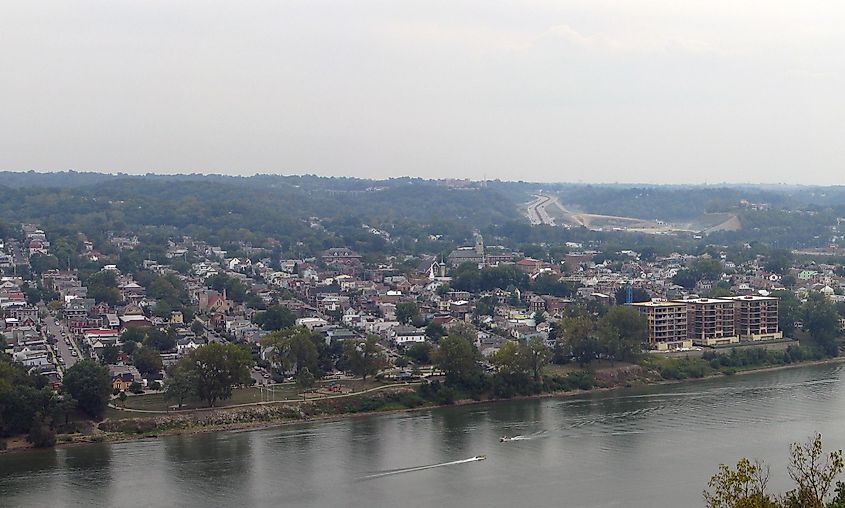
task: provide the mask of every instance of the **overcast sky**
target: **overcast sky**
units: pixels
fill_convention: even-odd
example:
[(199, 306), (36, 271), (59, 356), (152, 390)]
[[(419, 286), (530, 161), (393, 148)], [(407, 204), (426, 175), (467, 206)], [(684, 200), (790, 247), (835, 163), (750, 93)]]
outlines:
[(46, 1), (0, 1), (0, 169), (125, 171), (129, 172), (310, 173), (367, 177), (414, 176), (554, 181), (669, 183), (736, 182), (845, 183), (845, 1), (746, 0), (408, 1), (156, 0)]

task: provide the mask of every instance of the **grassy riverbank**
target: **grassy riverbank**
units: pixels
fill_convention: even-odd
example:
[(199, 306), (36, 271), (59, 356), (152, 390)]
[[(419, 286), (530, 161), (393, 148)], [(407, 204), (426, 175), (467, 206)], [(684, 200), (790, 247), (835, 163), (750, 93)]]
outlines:
[[(476, 399), (460, 398), (444, 403), (423, 397), (414, 385), (383, 385), (379, 390), (338, 397), (304, 401), (255, 404), (215, 408), (206, 408), (175, 413), (164, 412), (152, 415), (119, 411), (119, 418), (110, 417), (97, 424), (91, 424), (84, 433), (59, 435), (57, 447), (87, 443), (135, 440), (171, 435), (252, 429), (309, 422), (320, 422), (358, 416), (386, 414), (402, 411), (412, 411), (459, 405), (476, 404), (551, 397), (568, 397), (645, 386), (674, 384), (726, 376), (757, 373), (812, 366), (843, 363), (845, 356), (780, 365), (747, 366), (727, 373), (714, 368), (700, 376), (692, 376), (679, 379), (665, 379), (660, 376), (660, 370), (667, 365), (662, 361), (648, 367), (628, 364), (600, 365), (590, 371), (593, 385), (587, 389), (569, 385), (564, 389), (507, 398), (484, 397)], [(548, 373), (555, 377), (569, 376), (579, 380), (579, 370), (573, 366), (551, 366)], [(28, 443), (21, 437), (7, 440), (5, 452), (29, 449)]]

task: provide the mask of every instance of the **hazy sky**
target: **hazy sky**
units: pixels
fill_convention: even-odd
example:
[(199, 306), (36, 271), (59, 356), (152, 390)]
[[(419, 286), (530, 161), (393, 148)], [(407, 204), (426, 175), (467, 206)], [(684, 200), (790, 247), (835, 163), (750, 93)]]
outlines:
[(82, 1), (0, 0), (0, 169), (45, 170), (66, 169), (133, 172), (310, 173), (372, 177), (404, 175), (565, 181), (689, 183), (740, 182), (845, 183), (845, 1), (715, 0), (442, 1), (122, 0)]

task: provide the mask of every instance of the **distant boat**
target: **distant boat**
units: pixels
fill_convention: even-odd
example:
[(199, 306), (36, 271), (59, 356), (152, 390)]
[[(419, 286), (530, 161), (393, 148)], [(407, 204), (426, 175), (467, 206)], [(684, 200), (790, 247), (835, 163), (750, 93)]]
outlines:
[(480, 460), (484, 460), (486, 459), (486, 455), (481, 455), (474, 457), (474, 459), (480, 461)]
[(500, 438), (500, 442), (508, 442), (512, 440), (512, 438), (507, 436), (503, 436)]

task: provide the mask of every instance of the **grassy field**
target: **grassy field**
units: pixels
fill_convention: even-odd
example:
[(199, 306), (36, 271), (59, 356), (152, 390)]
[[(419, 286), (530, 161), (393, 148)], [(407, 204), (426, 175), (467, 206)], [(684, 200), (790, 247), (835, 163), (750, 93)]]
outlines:
[(544, 374), (552, 376), (564, 376), (572, 372), (587, 370), (595, 372), (610, 369), (618, 369), (631, 366), (634, 364), (622, 362), (614, 362), (611, 366), (611, 362), (604, 360), (597, 360), (592, 362), (586, 367), (581, 367), (575, 362), (562, 365), (554, 364), (549, 364), (544, 367), (543, 372)]
[[(218, 402), (218, 407), (224, 407), (243, 404), (289, 400), (302, 398), (302, 390), (292, 382), (283, 384), (273, 385), (263, 390), (256, 387), (246, 387), (234, 389), (231, 398)], [(113, 403), (131, 409), (167, 412), (170, 407), (175, 405), (175, 401), (165, 399), (164, 394), (130, 395), (123, 404), (114, 399)], [(318, 381), (314, 388), (315, 389), (333, 384), (339, 384), (345, 387), (352, 389), (354, 393), (384, 385), (382, 383), (371, 381), (363, 382), (359, 380), (344, 380), (340, 381)], [(139, 413), (119, 411), (109, 408), (105, 417), (112, 418), (129, 418), (143, 416)], [(193, 399), (186, 401), (183, 405), (183, 409), (193, 409), (206, 407), (204, 402)]]

